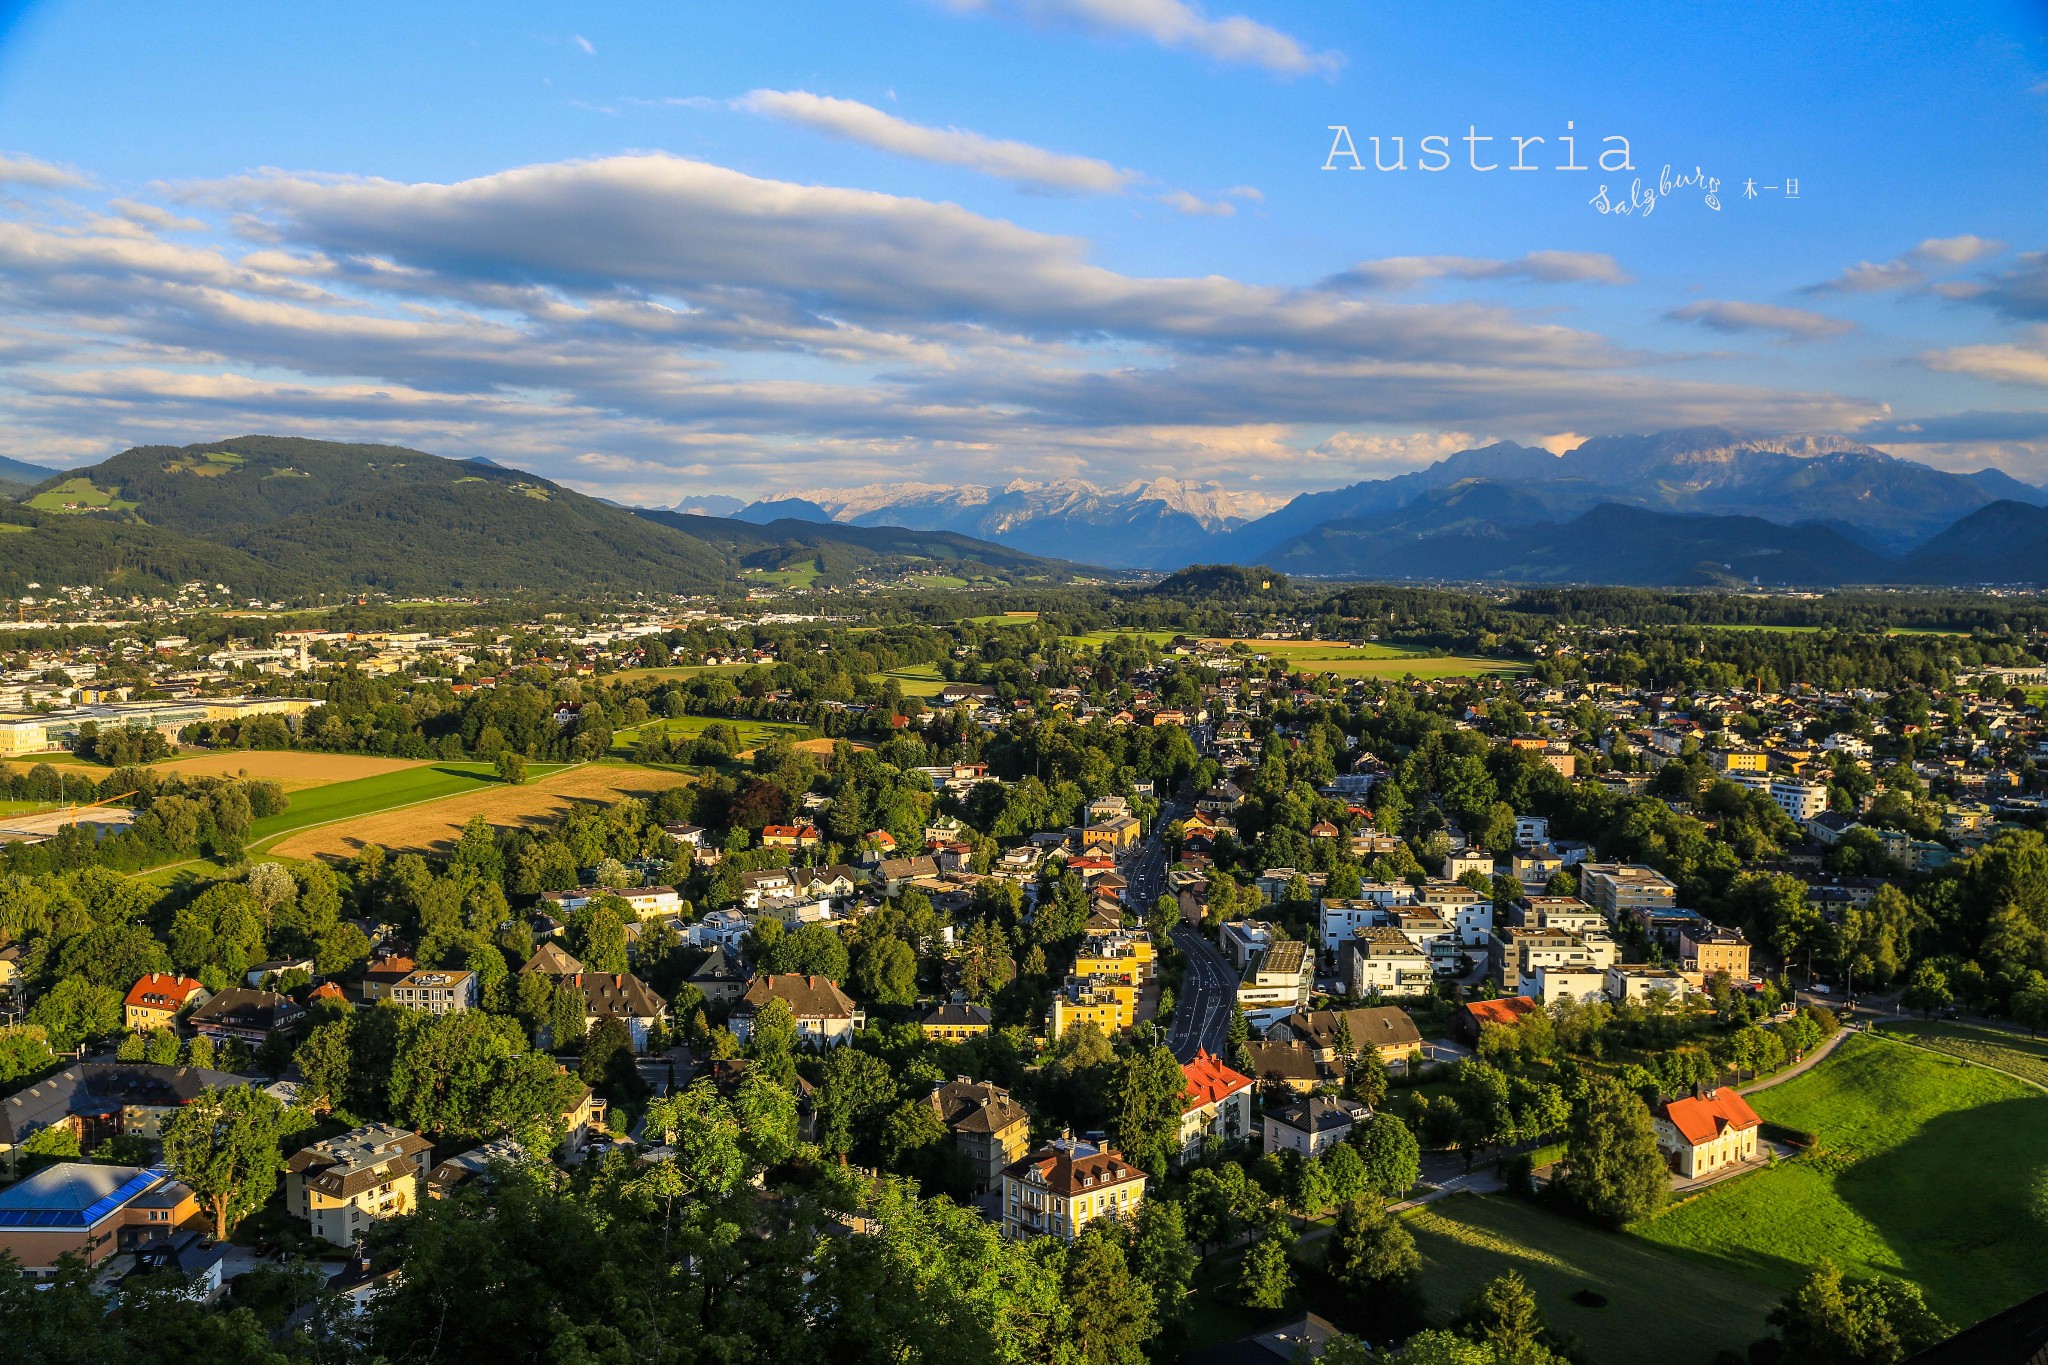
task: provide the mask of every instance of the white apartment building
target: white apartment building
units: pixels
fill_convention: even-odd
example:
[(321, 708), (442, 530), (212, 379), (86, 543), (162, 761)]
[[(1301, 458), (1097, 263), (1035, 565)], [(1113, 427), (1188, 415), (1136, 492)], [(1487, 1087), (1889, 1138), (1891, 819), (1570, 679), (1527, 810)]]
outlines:
[(1376, 993), (1385, 998), (1428, 996), (1434, 985), (1428, 957), (1398, 929), (1390, 927), (1365, 927), (1343, 945), (1339, 966), (1349, 996), (1363, 999)]
[(1794, 820), (1802, 825), (1826, 811), (1828, 807), (1828, 790), (1825, 784), (1794, 778), (1782, 778), (1771, 781), (1768, 789), (1771, 799)]

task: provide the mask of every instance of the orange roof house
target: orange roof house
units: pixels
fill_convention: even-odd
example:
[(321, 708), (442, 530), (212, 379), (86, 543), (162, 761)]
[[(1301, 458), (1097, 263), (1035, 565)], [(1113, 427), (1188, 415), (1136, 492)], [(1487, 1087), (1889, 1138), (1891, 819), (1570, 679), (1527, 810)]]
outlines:
[(140, 1031), (161, 1027), (174, 1023), (179, 1013), (189, 1005), (203, 1004), (211, 995), (199, 980), (178, 975), (152, 972), (137, 980), (124, 999), (124, 1023), (130, 1030)]
[(1490, 1000), (1473, 1001), (1463, 1005), (1453, 1017), (1453, 1027), (1462, 1040), (1476, 1045), (1481, 1029), (1488, 1023), (1512, 1028), (1525, 1016), (1542, 1008), (1528, 997), (1518, 995)]
[(1741, 1095), (1732, 1089), (1717, 1089), (1667, 1102), (1654, 1119), (1659, 1145), (1672, 1169), (1683, 1178), (1697, 1178), (1757, 1159), (1761, 1120)]
[(1203, 1049), (1191, 1061), (1181, 1064), (1186, 1083), (1182, 1098), (1183, 1109), (1179, 1159), (1185, 1161), (1200, 1157), (1209, 1137), (1216, 1137), (1226, 1145), (1235, 1145), (1249, 1137), (1251, 1095), (1256, 1082)]

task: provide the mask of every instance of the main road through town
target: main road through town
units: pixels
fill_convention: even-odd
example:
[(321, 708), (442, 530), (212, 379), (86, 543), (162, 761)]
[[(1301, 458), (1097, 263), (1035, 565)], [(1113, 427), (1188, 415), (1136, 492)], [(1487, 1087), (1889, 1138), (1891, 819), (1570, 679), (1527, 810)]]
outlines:
[[(1167, 1045), (1178, 1060), (1189, 1061), (1202, 1049), (1221, 1057), (1227, 1045), (1229, 1022), (1235, 1006), (1238, 975), (1216, 947), (1196, 929), (1178, 922), (1171, 935), (1184, 956), (1186, 965), (1167, 1034)], [(1187, 813), (1182, 804), (1169, 802), (1159, 812), (1153, 830), (1123, 858), (1123, 870), (1128, 886), (1126, 904), (1147, 918), (1156, 899), (1166, 893), (1167, 852), (1160, 832)]]

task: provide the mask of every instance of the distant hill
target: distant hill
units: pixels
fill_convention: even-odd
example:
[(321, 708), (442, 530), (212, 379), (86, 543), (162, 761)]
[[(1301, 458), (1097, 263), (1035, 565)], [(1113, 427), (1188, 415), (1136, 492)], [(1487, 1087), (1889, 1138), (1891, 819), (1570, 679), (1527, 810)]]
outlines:
[(795, 497), (752, 502), (729, 515), (734, 519), (755, 524), (766, 524), (781, 520), (831, 523), (835, 520), (825, 509), (810, 501)]
[(1327, 576), (1460, 581), (1568, 582), (1647, 586), (1825, 585), (1906, 581), (1899, 565), (1823, 525), (1783, 526), (1757, 518), (1674, 514), (1604, 503), (1567, 522), (1519, 524), (1470, 517), (1446, 523), (1426, 517), (1341, 520), (1325, 523), (1283, 545), (1270, 561), (1281, 568)]
[(1969, 514), (1904, 557), (1901, 564), (1911, 581), (1950, 584), (2048, 583), (2048, 508), (2003, 499)]
[(670, 513), (642, 514), (485, 459), (451, 460), (399, 447), (251, 435), (186, 447), (139, 447), (85, 469), (44, 477), (21, 502), (0, 504), (0, 591), (19, 594), (29, 582), (96, 585), (144, 590), (200, 579), (266, 598), (321, 590), (374, 589), (395, 593), (623, 590), (706, 592), (735, 586), (742, 569), (802, 556), (849, 580), (865, 572), (1065, 580), (1072, 568), (998, 546), (930, 533), (783, 522), (759, 529), (743, 522)]

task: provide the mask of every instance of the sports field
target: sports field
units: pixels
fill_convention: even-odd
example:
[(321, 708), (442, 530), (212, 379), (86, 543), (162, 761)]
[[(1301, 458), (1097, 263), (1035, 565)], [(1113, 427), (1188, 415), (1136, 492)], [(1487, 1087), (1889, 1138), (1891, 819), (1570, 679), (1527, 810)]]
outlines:
[(212, 752), (172, 757), (154, 765), (156, 769), (180, 774), (233, 777), (277, 781), (289, 792), (391, 774), (428, 765), (427, 761), (362, 755), (296, 751), (249, 750)]
[(1480, 1284), (1514, 1268), (1534, 1290), (1548, 1323), (1580, 1337), (1592, 1365), (1629, 1365), (1647, 1360), (1666, 1365), (1707, 1365), (1720, 1350), (1740, 1350), (1769, 1332), (1765, 1318), (1779, 1296), (1739, 1277), (1696, 1266), (1674, 1252), (1625, 1234), (1611, 1233), (1528, 1204), (1506, 1198), (1457, 1195), (1401, 1215), (1425, 1260), (1420, 1282), (1433, 1322), (1444, 1324)]
[(2039, 1292), (2048, 1281), (2048, 1096), (2027, 1082), (1895, 1040), (1853, 1036), (1812, 1071), (1752, 1096), (1752, 1105), (1765, 1119), (1819, 1135), (1816, 1151), (1710, 1189), (1635, 1229), (1644, 1237), (1679, 1251), (1700, 1264), (1783, 1291), (1795, 1286), (1813, 1263), (1830, 1258), (1852, 1275), (1888, 1274), (1916, 1282), (1937, 1314), (1962, 1326)]
[[(438, 851), (452, 845), (467, 822), (480, 813), (496, 828), (552, 822), (578, 801), (611, 802), (627, 796), (646, 797), (691, 780), (682, 773), (607, 762), (560, 767), (533, 767), (534, 780), (517, 787), (486, 776), (483, 765), (440, 765), (426, 770), (456, 785), (405, 804), (390, 800), (374, 809), (329, 816), (327, 823), (300, 825), (264, 850), (282, 858), (347, 858), (371, 842), (393, 851)], [(363, 784), (350, 783), (316, 790), (311, 796), (324, 796)]]

